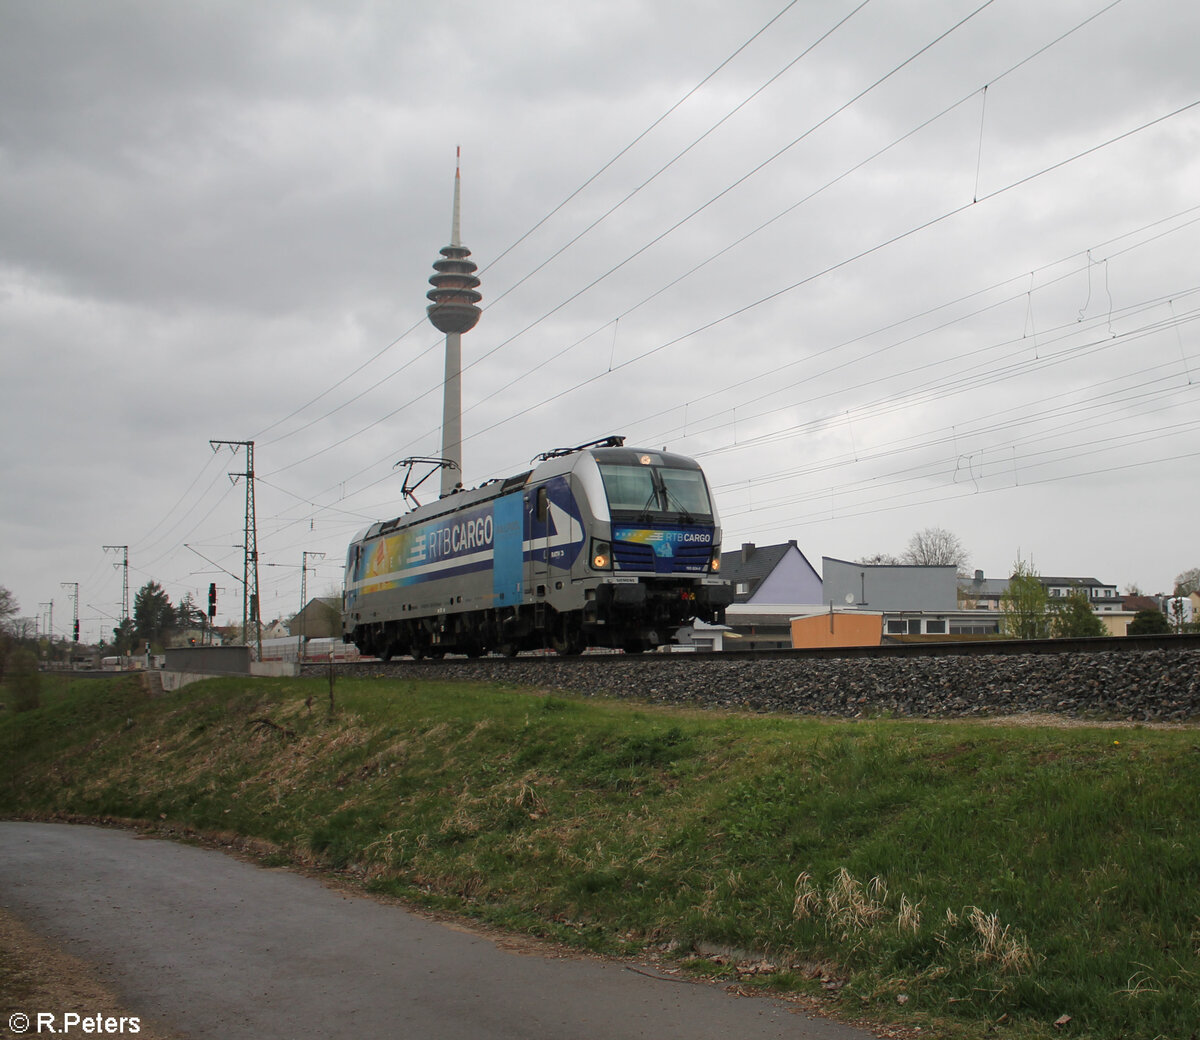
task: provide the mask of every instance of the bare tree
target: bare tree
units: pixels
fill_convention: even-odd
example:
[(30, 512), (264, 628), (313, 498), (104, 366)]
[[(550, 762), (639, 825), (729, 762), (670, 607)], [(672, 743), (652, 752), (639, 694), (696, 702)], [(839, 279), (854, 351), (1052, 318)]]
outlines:
[(1174, 596), (1187, 596), (1200, 591), (1200, 567), (1189, 569), (1176, 576), (1175, 581)]
[(19, 608), (16, 598), (6, 587), (0, 586), (0, 630), (8, 627), (18, 612)]
[(898, 565), (902, 562), (899, 558), (887, 553), (875, 553), (873, 555), (859, 558), (855, 562), (862, 565), (876, 566), (893, 565)]
[(941, 528), (931, 527), (917, 532), (911, 537), (901, 559), (905, 564), (932, 566), (954, 566), (959, 574), (964, 576), (968, 573), (969, 563), (969, 553), (956, 535)]

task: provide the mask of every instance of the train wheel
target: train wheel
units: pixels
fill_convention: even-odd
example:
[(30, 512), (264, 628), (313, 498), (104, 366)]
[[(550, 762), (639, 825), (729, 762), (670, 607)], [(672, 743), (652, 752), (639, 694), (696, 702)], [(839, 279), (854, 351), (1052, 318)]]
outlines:
[(580, 654), (584, 648), (584, 639), (582, 631), (569, 617), (563, 616), (559, 632), (551, 640), (552, 648), (561, 656), (574, 656)]

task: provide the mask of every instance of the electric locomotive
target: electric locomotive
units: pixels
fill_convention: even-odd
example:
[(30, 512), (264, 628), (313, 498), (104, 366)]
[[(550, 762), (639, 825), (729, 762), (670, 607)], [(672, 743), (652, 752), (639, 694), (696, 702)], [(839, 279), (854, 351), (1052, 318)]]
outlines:
[(455, 493), (363, 530), (348, 547), (345, 579), (342, 640), (385, 660), (404, 653), (416, 658), (456, 653), (472, 656), (545, 648), (572, 655), (588, 647), (609, 647), (637, 653), (670, 642), (678, 630), (696, 619), (721, 624), (734, 592), (719, 576), (721, 527), (704, 475), (695, 460), (668, 452), (624, 447), (624, 438), (616, 437), (544, 454), (532, 470)]

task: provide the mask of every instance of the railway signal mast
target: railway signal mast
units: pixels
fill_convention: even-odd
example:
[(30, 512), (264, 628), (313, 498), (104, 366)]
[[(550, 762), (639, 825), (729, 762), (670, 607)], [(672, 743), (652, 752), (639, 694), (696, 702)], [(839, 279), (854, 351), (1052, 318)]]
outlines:
[(461, 335), (475, 327), (482, 313), (477, 303), (483, 298), (477, 290), (481, 280), (475, 275), (477, 265), (468, 259), (471, 251), (461, 244), (460, 226), (461, 148), (456, 150), (456, 163), (450, 244), (439, 251), (443, 257), (432, 264), (436, 273), (428, 279), (434, 287), (425, 294), (431, 302), (426, 313), (434, 326), (446, 335), (445, 369), (443, 403), (443, 438), (441, 458), (441, 498), (450, 495), (461, 486), (462, 457), (461, 408)]

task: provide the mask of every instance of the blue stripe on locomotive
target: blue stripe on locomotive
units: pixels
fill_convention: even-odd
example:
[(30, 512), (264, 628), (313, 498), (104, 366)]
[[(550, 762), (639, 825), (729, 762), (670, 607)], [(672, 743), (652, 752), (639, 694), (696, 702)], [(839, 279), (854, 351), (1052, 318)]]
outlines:
[(524, 529), (524, 497), (520, 492), (496, 500), (493, 504), (493, 592), (497, 606), (519, 605), (523, 599)]

